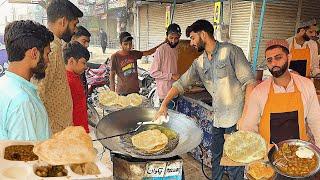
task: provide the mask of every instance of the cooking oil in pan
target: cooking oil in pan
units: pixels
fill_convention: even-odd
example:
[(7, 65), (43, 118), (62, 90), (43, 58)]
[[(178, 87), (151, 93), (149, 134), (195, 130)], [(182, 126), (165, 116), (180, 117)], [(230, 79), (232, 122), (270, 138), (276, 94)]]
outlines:
[[(179, 135), (173, 130), (167, 127), (166, 127), (159, 125), (149, 125), (142, 128), (137, 132), (132, 134), (125, 135), (120, 137), (120, 141), (123, 149), (129, 153), (129, 154), (133, 153), (138, 155), (149, 156), (163, 155), (168, 153), (174, 150), (178, 144), (179, 142)], [(168, 137), (168, 141), (169, 140), (167, 145), (164, 149), (154, 153), (147, 153), (138, 149), (135, 148), (132, 143), (131, 138), (133, 136), (143, 131), (149, 130), (153, 130), (151, 129), (157, 129), (159, 130)]]
[(170, 128), (159, 125), (150, 125), (146, 127), (146, 130), (150, 130), (157, 129), (159, 130), (168, 137), (169, 140), (174, 139), (178, 138), (177, 137), (177, 133), (171, 129)]

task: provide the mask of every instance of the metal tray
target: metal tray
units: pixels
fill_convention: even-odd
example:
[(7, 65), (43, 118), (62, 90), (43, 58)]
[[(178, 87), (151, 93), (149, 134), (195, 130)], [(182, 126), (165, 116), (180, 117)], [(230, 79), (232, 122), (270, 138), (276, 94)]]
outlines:
[[(44, 163), (38, 160), (34, 161), (26, 161), (28, 162), (20, 161), (12, 161), (4, 159), (4, 151), (7, 146), (14, 145), (34, 145), (39, 142), (29, 141), (9, 141), (5, 140), (7, 141), (0, 141), (0, 178), (1, 180), (8, 179), (20, 179), (24, 180), (35, 179), (43, 180), (47, 179), (60, 180), (64, 179), (68, 180), (77, 179), (77, 180), (84, 179), (102, 179), (107, 178), (112, 176), (112, 172), (106, 167), (106, 165), (97, 159), (95, 163), (99, 169), (100, 170), (100, 174), (96, 175), (81, 175), (74, 173), (71, 169), (69, 165), (67, 165), (63, 166), (66, 168), (68, 172), (67, 176), (61, 177), (41, 177), (37, 176), (34, 172), (34, 168), (39, 165), (43, 164)], [(12, 174), (11, 172), (9, 177), (6, 172), (6, 171), (13, 168), (14, 168), (14, 172), (15, 176), (10, 175)], [(20, 173), (24, 174), (18, 177), (16, 176), (19, 172)], [(16, 170), (19, 169), (19, 171)]]
[(286, 140), (276, 144), (280, 147), (285, 143), (287, 143), (290, 145), (295, 145), (303, 147), (307, 147), (308, 149), (312, 150), (317, 157), (318, 161), (318, 164), (316, 169), (305, 176), (292, 176), (285, 174), (277, 168), (274, 164), (274, 160), (273, 156), (276, 151), (276, 149), (274, 145), (270, 150), (268, 154), (268, 158), (271, 165), (276, 171), (278, 173), (282, 175), (283, 176), (291, 178), (305, 178), (310, 177), (316, 174), (320, 169), (320, 149), (315, 145), (309, 142), (297, 139), (289, 139), (291, 140)]

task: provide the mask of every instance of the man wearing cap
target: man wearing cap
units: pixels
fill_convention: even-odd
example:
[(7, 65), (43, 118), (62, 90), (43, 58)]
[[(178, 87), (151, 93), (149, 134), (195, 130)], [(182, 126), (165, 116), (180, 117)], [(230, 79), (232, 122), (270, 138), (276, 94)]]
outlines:
[(261, 83), (253, 90), (249, 99), (247, 113), (240, 127), (241, 130), (247, 130), (257, 132), (259, 132), (268, 143), (277, 143), (289, 139), (315, 140), (315, 144), (320, 148), (320, 123), (319, 119), (320, 115), (320, 108), (316, 93), (315, 88), (311, 80), (296, 74), (289, 72), (288, 65), (290, 62), (290, 58), (288, 44), (285, 40), (274, 40), (267, 42), (265, 55), (268, 68), (272, 75), (273, 76)]
[[(140, 51), (132, 50), (132, 42), (133, 38), (130, 33), (126, 32), (122, 32), (119, 37), (120, 41), (121, 50), (114, 53), (111, 57), (111, 62), (110, 85), (110, 90), (115, 91), (120, 95), (127, 95), (133, 93), (139, 93), (139, 86), (137, 66), (137, 59), (141, 59), (143, 55), (144, 56), (152, 55), (160, 45), (154, 48), (147, 51)], [(117, 75), (117, 87), (115, 87), (115, 75)]]
[(320, 62), (320, 24), (317, 24), (316, 29), (316, 31), (315, 36), (311, 36), (310, 39), (315, 41), (317, 45), (318, 49), (318, 59)]
[[(168, 26), (166, 34), (167, 38), (167, 42), (159, 47), (156, 51), (151, 67), (150, 71), (150, 75), (155, 78), (157, 87), (157, 93), (161, 103), (165, 97), (175, 81), (179, 79), (180, 75), (178, 73), (177, 63), (178, 59), (178, 51), (177, 47), (181, 34), (181, 27), (177, 24), (173, 23)], [(169, 107), (170, 109), (174, 109), (176, 100), (170, 101)]]
[(315, 41), (311, 40), (311, 37), (316, 36), (316, 24), (315, 20), (311, 20), (309, 21), (302, 21), (299, 25), (297, 32), (295, 36), (288, 39), (287, 40), (287, 41), (289, 45), (289, 51), (292, 56), (291, 62), (289, 68), (290, 69), (295, 71), (301, 75), (305, 77), (312, 77), (317, 76), (320, 72), (319, 66), (318, 51), (317, 45)]

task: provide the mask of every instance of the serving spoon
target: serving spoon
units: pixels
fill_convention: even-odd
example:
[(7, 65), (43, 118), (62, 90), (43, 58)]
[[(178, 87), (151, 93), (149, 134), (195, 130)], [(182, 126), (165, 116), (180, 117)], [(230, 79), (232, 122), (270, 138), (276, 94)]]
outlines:
[(166, 116), (161, 116), (157, 119), (152, 121), (139, 122), (136, 124), (141, 125), (139, 124), (148, 125), (162, 125), (164, 123), (168, 123), (169, 121), (169, 116), (165, 117)]
[(276, 149), (276, 151), (279, 151), (279, 148), (277, 144), (272, 141), (272, 145), (273, 143)]
[(160, 125), (164, 123), (162, 122), (166, 122), (166, 124), (169, 120), (169, 116), (165, 117), (164, 116), (160, 116), (157, 120), (152, 121), (140, 122), (137, 123), (137, 127), (134, 129), (125, 133), (123, 133), (116, 135), (100, 138), (92, 140), (92, 141), (96, 141), (112, 138), (122, 136), (129, 134), (135, 133), (136, 132), (144, 125)]

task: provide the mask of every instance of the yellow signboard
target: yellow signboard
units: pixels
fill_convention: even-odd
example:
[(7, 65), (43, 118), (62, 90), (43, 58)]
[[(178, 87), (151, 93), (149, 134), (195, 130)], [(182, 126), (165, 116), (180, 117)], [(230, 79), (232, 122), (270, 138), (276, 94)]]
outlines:
[(220, 24), (221, 16), (221, 9), (222, 5), (221, 7), (221, 2), (215, 2), (214, 5), (214, 15), (213, 19), (214, 29), (216, 30), (219, 24)]
[(165, 27), (167, 28), (171, 23), (171, 5), (167, 5), (166, 8), (166, 16)]

